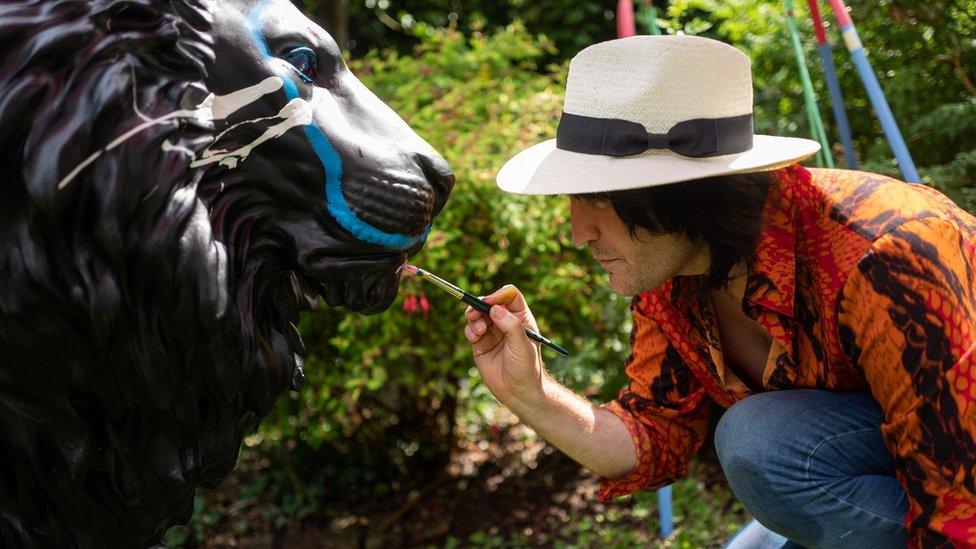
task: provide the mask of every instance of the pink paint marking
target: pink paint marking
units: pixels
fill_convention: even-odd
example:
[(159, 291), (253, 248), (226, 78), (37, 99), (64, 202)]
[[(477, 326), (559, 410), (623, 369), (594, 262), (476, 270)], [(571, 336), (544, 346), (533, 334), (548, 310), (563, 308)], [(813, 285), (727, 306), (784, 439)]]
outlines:
[(396, 272), (398, 275), (402, 271), (414, 276), (418, 275), (419, 271), (418, 267), (405, 263), (398, 268)]

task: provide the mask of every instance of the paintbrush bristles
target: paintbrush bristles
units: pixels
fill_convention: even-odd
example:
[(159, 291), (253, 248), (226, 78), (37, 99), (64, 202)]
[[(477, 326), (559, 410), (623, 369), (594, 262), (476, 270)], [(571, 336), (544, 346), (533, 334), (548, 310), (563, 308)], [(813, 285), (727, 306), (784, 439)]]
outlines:
[(396, 270), (398, 275), (402, 270), (410, 274), (415, 276), (419, 274), (420, 270), (418, 267), (408, 264), (403, 264)]

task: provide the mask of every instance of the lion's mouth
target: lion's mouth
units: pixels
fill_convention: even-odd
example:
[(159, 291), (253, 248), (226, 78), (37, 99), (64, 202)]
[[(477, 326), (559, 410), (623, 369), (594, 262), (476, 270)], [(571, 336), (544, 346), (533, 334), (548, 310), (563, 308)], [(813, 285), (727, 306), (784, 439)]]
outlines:
[(363, 314), (375, 314), (388, 308), (396, 298), (399, 284), (398, 268), (407, 260), (407, 253), (382, 254), (351, 256), (323, 256), (312, 261), (306, 268), (305, 278), (330, 307), (344, 307)]

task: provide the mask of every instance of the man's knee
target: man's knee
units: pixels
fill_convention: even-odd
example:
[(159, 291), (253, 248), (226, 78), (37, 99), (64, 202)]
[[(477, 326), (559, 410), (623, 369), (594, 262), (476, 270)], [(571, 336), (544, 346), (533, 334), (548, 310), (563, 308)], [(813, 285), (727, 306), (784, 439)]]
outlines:
[(730, 483), (746, 482), (759, 480), (771, 470), (767, 462), (770, 458), (779, 454), (773, 446), (777, 429), (774, 424), (779, 423), (781, 419), (776, 412), (775, 393), (761, 393), (737, 402), (724, 413), (716, 427), (715, 444), (719, 460)]
[(796, 488), (802, 485), (802, 469), (795, 453), (797, 410), (793, 409), (788, 392), (769, 392), (751, 396), (735, 404), (726, 411), (716, 427), (715, 444), (721, 466), (731, 488), (743, 505), (763, 524), (780, 533), (790, 533), (795, 531), (792, 517), (796, 510)]

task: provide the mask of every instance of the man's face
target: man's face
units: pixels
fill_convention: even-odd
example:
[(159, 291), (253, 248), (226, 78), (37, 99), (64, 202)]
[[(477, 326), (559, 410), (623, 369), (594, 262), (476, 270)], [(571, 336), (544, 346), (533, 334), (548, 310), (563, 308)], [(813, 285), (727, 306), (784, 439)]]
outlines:
[(676, 275), (698, 275), (707, 272), (709, 260), (707, 245), (676, 234), (655, 234), (639, 228), (633, 236), (609, 202), (591, 202), (571, 197), (571, 221), (573, 242), (577, 246), (588, 245), (593, 255), (609, 274), (613, 291), (619, 295), (630, 296), (656, 288)]

